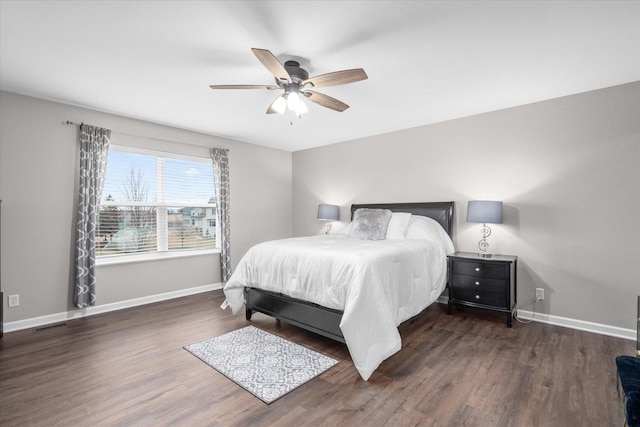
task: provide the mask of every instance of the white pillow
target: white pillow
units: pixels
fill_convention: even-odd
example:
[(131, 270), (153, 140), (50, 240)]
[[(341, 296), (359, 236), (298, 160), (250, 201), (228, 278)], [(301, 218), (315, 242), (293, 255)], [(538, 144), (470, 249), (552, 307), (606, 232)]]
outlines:
[(397, 212), (393, 212), (387, 228), (385, 239), (404, 239), (407, 231), (412, 214), (410, 213)]
[(445, 246), (447, 255), (448, 254), (455, 252), (455, 248), (451, 239), (442, 226), (435, 220), (426, 216), (413, 215), (410, 220), (406, 235), (406, 239), (421, 239), (434, 240), (440, 242)]
[(347, 225), (334, 233), (332, 234), (343, 235), (350, 235), (350, 233), (352, 226), (352, 222), (349, 222)]

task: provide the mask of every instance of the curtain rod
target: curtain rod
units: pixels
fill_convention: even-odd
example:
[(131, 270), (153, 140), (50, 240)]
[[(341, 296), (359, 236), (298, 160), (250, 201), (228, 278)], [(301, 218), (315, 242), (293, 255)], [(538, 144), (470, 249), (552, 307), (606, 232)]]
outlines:
[[(137, 138), (149, 140), (163, 142), (167, 142), (186, 145), (190, 146), (211, 148), (212, 147), (195, 144), (185, 143), (187, 142), (173, 140), (154, 137), (149, 137), (138, 135), (132, 134), (111, 130), (112, 134), (115, 134)], [(62, 122), (62, 124), (67, 125), (80, 126), (84, 125), (84, 122), (78, 123), (68, 120)], [(101, 126), (90, 125), (88, 126), (101, 127)]]

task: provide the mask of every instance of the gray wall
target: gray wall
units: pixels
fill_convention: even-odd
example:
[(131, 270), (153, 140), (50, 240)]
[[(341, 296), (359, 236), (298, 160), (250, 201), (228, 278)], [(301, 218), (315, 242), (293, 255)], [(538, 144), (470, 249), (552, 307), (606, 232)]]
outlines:
[[(135, 146), (204, 157), (209, 157), (209, 147), (229, 147), (231, 192), (232, 262), (234, 266), (250, 246), (264, 240), (290, 237), (292, 232), (291, 153), (206, 135), (4, 92), (0, 92), (0, 197), (2, 201), (2, 289), (5, 295), (20, 294), (20, 307), (8, 309), (4, 300), (5, 323), (73, 310), (71, 300), (73, 253), (74, 244), (72, 228), (74, 223), (78, 156), (77, 127), (61, 124), (67, 120), (87, 123), (113, 129), (112, 143)], [(219, 255), (210, 255), (98, 267), (97, 305), (101, 305), (220, 282)], [(176, 142), (133, 137), (121, 134), (138, 135)]]
[(317, 234), (323, 227), (314, 219), (318, 203), (341, 204), (341, 218), (346, 221), (351, 203), (374, 202), (455, 201), (454, 242), (458, 250), (476, 252), (480, 225), (465, 222), (467, 201), (475, 199), (503, 200), (505, 205), (504, 224), (492, 226), (494, 232), (490, 238), (491, 250), (497, 253), (518, 255), (518, 291), (521, 308), (531, 311), (536, 287), (546, 288), (546, 300), (537, 307), (543, 313), (635, 330), (636, 297), (640, 292), (640, 82), (378, 136), (293, 153), (293, 235)]

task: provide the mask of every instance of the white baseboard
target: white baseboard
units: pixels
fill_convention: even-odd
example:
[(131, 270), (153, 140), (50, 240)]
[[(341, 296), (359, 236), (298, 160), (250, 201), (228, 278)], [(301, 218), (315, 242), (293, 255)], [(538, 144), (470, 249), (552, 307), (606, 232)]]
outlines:
[[(128, 308), (172, 299), (219, 289), (223, 288), (223, 282), (197, 287), (139, 298), (87, 308), (82, 310), (70, 311), (11, 322), (4, 323), (4, 332), (10, 332), (63, 322), (69, 320)], [(528, 320), (590, 332), (636, 341), (636, 331), (634, 330), (557, 316), (539, 313), (534, 313), (530, 311), (518, 310), (518, 317), (523, 320)], [(446, 304), (448, 298), (441, 296), (437, 300), (437, 302)]]
[[(636, 341), (637, 337), (635, 330), (606, 325), (558, 316), (539, 313), (534, 313), (530, 311), (518, 310), (518, 316), (521, 320), (532, 321), (584, 331), (610, 336)], [(448, 298), (445, 296), (440, 296), (436, 302), (447, 304)]]
[(216, 283), (207, 285), (175, 291), (143, 297), (112, 303), (75, 310), (10, 322), (4, 323), (4, 333), (10, 332), (63, 322), (68, 320), (100, 314), (152, 303), (210, 291), (223, 288), (223, 283)]
[(518, 310), (518, 317), (523, 320), (530, 320), (584, 331), (636, 341), (637, 337), (637, 330), (623, 328), (607, 325), (586, 321), (551, 315), (540, 313), (534, 313), (530, 311)]

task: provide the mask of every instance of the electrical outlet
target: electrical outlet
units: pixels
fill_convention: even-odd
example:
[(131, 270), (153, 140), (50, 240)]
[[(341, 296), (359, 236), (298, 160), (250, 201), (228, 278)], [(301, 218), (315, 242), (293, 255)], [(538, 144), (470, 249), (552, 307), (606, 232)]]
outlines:
[(20, 305), (19, 300), (19, 295), (17, 294), (15, 295), (8, 295), (8, 307), (17, 307)]
[(544, 301), (545, 297), (544, 296), (544, 289), (542, 288), (536, 288), (536, 301)]

